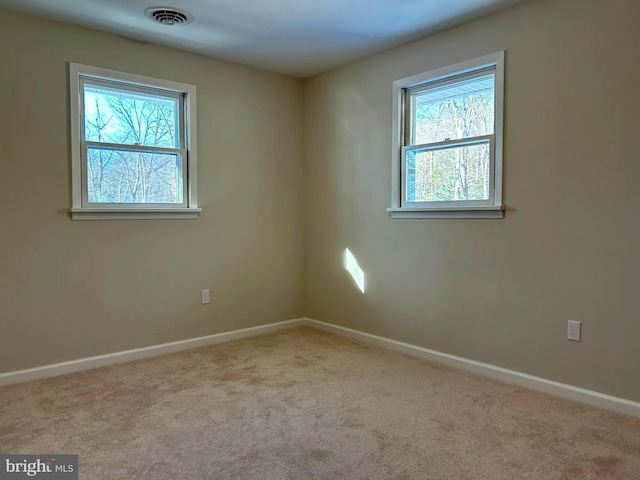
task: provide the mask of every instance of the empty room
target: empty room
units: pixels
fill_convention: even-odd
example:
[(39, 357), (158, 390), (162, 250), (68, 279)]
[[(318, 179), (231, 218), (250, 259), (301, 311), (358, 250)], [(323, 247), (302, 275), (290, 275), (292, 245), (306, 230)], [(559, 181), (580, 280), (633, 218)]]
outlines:
[(158, 4), (150, 0), (0, 0), (0, 201), (0, 479), (458, 479), (509, 480), (640, 479), (640, 222), (640, 164), (637, 145), (640, 132), (640, 3), (636, 0), (383, 0), (332, 2), (316, 0), (183, 0)]

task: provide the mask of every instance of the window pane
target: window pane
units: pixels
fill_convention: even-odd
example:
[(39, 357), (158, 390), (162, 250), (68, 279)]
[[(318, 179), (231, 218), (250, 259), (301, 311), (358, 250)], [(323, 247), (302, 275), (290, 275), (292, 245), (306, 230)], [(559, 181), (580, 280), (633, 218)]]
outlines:
[(154, 153), (131, 151), (125, 151), (93, 147), (88, 147), (87, 152), (87, 167), (88, 199), (89, 203), (183, 203), (183, 196), (182, 159), (180, 154)]
[(412, 134), (411, 145), (438, 142), (450, 139), (459, 139), (494, 134), (494, 73), (487, 75), (457, 82), (411, 94), (412, 109), (411, 130)]
[(94, 85), (84, 84), (84, 116), (85, 140), (90, 141), (122, 144), (180, 148), (178, 111), (179, 107), (178, 99)]
[(489, 200), (490, 186), (490, 168), (489, 141), (478, 144), (451, 147), (435, 150), (422, 149), (406, 151), (406, 202), (415, 202), (478, 200)]

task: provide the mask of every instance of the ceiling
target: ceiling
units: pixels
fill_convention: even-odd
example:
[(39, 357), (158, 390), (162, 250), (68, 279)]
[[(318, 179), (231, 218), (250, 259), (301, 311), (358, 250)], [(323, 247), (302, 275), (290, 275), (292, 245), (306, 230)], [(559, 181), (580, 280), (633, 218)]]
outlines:
[[(510, 7), (527, 0), (49, 0), (0, 0), (0, 7), (107, 31), (133, 39), (160, 44), (299, 77), (307, 77), (364, 57)], [(144, 9), (154, 6), (172, 6), (190, 12), (196, 19), (186, 26), (164, 26), (147, 19)]]

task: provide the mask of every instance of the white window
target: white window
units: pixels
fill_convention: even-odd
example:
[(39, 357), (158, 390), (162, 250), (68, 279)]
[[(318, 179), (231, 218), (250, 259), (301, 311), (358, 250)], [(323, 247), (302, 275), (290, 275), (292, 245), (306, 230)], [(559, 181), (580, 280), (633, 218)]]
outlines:
[(195, 86), (71, 63), (70, 68), (72, 167), (72, 219), (79, 220), (173, 218), (196, 218), (201, 211), (197, 204), (196, 121), (196, 91)]
[(392, 206), (388, 210), (392, 218), (502, 218), (504, 213), (502, 194), (502, 173), (504, 52), (495, 54), (403, 79), (394, 82), (394, 124)]

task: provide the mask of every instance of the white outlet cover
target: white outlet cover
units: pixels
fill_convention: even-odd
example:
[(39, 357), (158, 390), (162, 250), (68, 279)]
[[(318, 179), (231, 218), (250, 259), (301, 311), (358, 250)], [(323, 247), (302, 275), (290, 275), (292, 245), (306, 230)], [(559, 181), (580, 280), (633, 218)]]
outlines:
[(208, 289), (204, 289), (206, 290), (202, 290), (201, 295), (201, 303), (204, 304), (209, 304), (210, 302), (210, 290)]
[(569, 320), (568, 323), (568, 340), (580, 342), (581, 340), (581, 322)]

